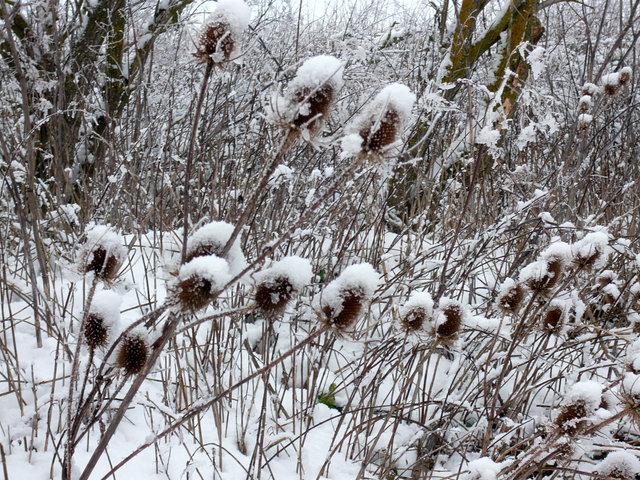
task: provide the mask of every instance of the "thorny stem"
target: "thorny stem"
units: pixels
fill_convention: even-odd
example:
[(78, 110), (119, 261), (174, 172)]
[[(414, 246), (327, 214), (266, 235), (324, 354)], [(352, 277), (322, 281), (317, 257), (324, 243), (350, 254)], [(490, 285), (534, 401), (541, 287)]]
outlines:
[(193, 156), (196, 137), (201, 116), (204, 99), (209, 79), (213, 70), (214, 65), (213, 62), (208, 62), (202, 83), (197, 105), (196, 107), (195, 116), (190, 135), (186, 163), (184, 187), (183, 198), (183, 241), (181, 259), (181, 263), (184, 263), (186, 255), (190, 208), (190, 180), (193, 161)]

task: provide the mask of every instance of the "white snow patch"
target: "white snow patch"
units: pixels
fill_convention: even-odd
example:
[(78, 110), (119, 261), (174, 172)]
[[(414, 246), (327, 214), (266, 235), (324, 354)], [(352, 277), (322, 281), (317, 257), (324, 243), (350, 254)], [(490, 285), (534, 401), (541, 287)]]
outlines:
[(306, 259), (296, 256), (288, 256), (274, 263), (271, 267), (256, 274), (255, 277), (257, 284), (265, 284), (284, 277), (289, 281), (294, 290), (299, 291), (311, 282), (313, 274), (310, 262)]
[(194, 277), (201, 278), (207, 280), (211, 283), (211, 292), (223, 288), (232, 277), (229, 268), (229, 264), (223, 259), (214, 255), (195, 257), (189, 262), (181, 267), (179, 273), (179, 280), (185, 280)]

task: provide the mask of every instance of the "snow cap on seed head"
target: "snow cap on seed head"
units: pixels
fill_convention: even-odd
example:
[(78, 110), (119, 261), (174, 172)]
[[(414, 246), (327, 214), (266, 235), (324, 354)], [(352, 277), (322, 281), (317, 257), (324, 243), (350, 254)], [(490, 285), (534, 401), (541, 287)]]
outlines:
[(84, 339), (89, 348), (105, 347), (118, 330), (120, 318), (120, 307), (122, 300), (121, 296), (114, 292), (109, 290), (101, 290), (94, 295), (84, 327)]
[(200, 36), (198, 49), (194, 55), (204, 62), (220, 65), (237, 57), (239, 53), (239, 45), (243, 34), (249, 24), (252, 12), (243, 0), (218, 0), (216, 7)]
[(417, 331), (423, 328), (425, 322), (432, 320), (433, 314), (433, 307), (434, 303), (431, 295), (427, 292), (414, 292), (400, 310), (399, 314), (400, 318), (401, 328), (407, 332)]
[(340, 331), (347, 329), (358, 319), (366, 303), (371, 297), (380, 282), (380, 276), (368, 262), (349, 266), (334, 280), (327, 285), (321, 294), (320, 307), (327, 323), (334, 328)]
[(111, 227), (104, 225), (94, 225), (89, 227), (86, 232), (86, 241), (81, 251), (82, 270), (84, 273), (93, 272), (100, 280), (112, 280), (116, 276), (119, 269), (127, 255), (127, 250), (124, 245), (124, 241), (123, 237), (115, 232)]
[(267, 315), (274, 315), (281, 314), (284, 310), (294, 294), (302, 290), (311, 280), (313, 273), (309, 261), (305, 259), (295, 256), (288, 256), (276, 262), (269, 268), (260, 272), (255, 275), (256, 283), (256, 305)]

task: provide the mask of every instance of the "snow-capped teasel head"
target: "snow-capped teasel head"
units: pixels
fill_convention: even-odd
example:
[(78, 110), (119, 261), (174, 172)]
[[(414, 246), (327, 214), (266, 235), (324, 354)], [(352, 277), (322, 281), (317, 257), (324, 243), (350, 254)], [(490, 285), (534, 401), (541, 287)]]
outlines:
[(288, 256), (276, 262), (269, 268), (260, 272), (255, 275), (256, 285), (256, 291), (255, 298), (257, 306), (266, 316), (275, 316), (281, 314), (284, 310), (294, 294), (299, 292), (311, 281), (313, 274), (311, 266), (308, 260), (295, 256)]
[(572, 244), (571, 249), (572, 249), (573, 263), (580, 268), (599, 268), (605, 265), (607, 261), (609, 253), (609, 241), (608, 234), (603, 231), (589, 232), (580, 240)]
[(414, 332), (423, 329), (425, 322), (430, 322), (433, 318), (433, 307), (434, 303), (431, 295), (427, 292), (414, 292), (401, 308), (399, 312), (400, 321), (400, 325), (403, 330), (407, 332)]
[(327, 55), (319, 55), (308, 59), (297, 69), (295, 77), (288, 84), (286, 94), (282, 97), (277, 96), (270, 108), (269, 116), (276, 122), (291, 128), (308, 131), (312, 136), (318, 135), (322, 129), (332, 106), (338, 98), (338, 93), (343, 85), (344, 63), (335, 57)]
[(82, 270), (85, 273), (93, 272), (97, 278), (107, 281), (113, 279), (117, 274), (119, 269), (127, 255), (127, 250), (124, 245), (124, 241), (123, 237), (116, 233), (111, 227), (103, 225), (96, 225), (87, 229), (86, 234), (86, 241), (81, 251)]
[(527, 293), (526, 287), (521, 283), (510, 278), (506, 278), (501, 286), (496, 299), (496, 304), (500, 310), (506, 313), (517, 313)]
[(601, 82), (603, 87), (603, 91), (608, 95), (615, 95), (619, 91), (620, 85), (620, 76), (619, 72), (614, 72), (605, 75), (601, 78)]
[(349, 266), (334, 280), (327, 285), (321, 294), (320, 307), (327, 324), (339, 331), (343, 331), (353, 325), (360, 315), (366, 303), (371, 297), (380, 282), (380, 276), (368, 262)]
[(606, 458), (598, 464), (594, 470), (596, 480), (635, 480), (636, 476), (640, 473), (640, 461), (636, 455), (631, 451), (615, 451), (608, 454)]
[(435, 315), (434, 330), (434, 334), (440, 341), (450, 341), (456, 339), (468, 316), (467, 308), (462, 303), (447, 297), (443, 297), (439, 299), (437, 311)]
[(585, 113), (581, 113), (583, 114), (578, 115), (577, 124), (578, 129), (580, 130), (584, 130), (586, 129), (592, 124), (593, 120), (593, 116), (591, 114)]
[(621, 86), (627, 85), (630, 82), (632, 74), (632, 68), (629, 66), (625, 66), (617, 73), (619, 73), (619, 77), (618, 79)]
[(546, 311), (542, 320), (542, 330), (551, 333), (559, 333), (564, 325), (566, 317), (568, 313), (568, 306), (566, 301), (556, 299), (551, 302)]
[(239, 55), (239, 45), (243, 34), (249, 24), (251, 16), (251, 10), (243, 0), (218, 0), (216, 7), (200, 36), (198, 49), (194, 55), (203, 62), (219, 65), (234, 59)]
[(145, 367), (149, 352), (149, 344), (146, 332), (140, 328), (136, 328), (125, 334), (121, 340), (115, 361), (116, 366), (122, 368), (127, 376), (139, 373)]
[(385, 153), (399, 138), (410, 116), (416, 97), (406, 85), (395, 83), (382, 89), (358, 117), (354, 121), (349, 130), (355, 132), (344, 137), (342, 141), (342, 146), (345, 153), (350, 155), (355, 154), (372, 154), (377, 155)]
[(584, 95), (579, 99), (578, 106), (578, 111), (581, 113), (585, 113), (589, 111), (591, 109), (592, 105), (592, 99), (591, 95)]
[(584, 97), (584, 95), (592, 96), (599, 92), (600, 88), (596, 85), (593, 83), (588, 82), (583, 85), (581, 89), (581, 93)]
[[(187, 240), (187, 253), (185, 259), (185, 264), (196, 258), (201, 256), (220, 255), (233, 232), (235, 227), (233, 225), (223, 221), (213, 221), (197, 229)], [(232, 275), (236, 275), (246, 267), (246, 261), (240, 245), (240, 238), (236, 238), (225, 258), (229, 265), (229, 271)]]
[(231, 280), (232, 276), (230, 272), (228, 263), (223, 259), (214, 255), (196, 257), (181, 267), (178, 276), (178, 282), (174, 288), (174, 292), (183, 310), (188, 311), (195, 311), (204, 308), (214, 299), (217, 292), (221, 289)]
[(106, 346), (115, 336), (119, 329), (121, 296), (112, 291), (107, 290), (103, 290), (98, 292), (94, 295), (84, 327), (83, 331), (85, 343), (92, 349)]
[(563, 432), (569, 435), (574, 435), (579, 433), (590, 424), (586, 417), (592, 416), (599, 407), (602, 401), (602, 385), (595, 381), (588, 380), (578, 382), (567, 388), (567, 393), (561, 409), (554, 422)]

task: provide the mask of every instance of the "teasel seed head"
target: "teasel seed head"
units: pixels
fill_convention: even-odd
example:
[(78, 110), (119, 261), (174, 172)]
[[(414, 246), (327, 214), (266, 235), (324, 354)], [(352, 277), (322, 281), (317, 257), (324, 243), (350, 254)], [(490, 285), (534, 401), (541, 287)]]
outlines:
[(462, 304), (452, 299), (443, 296), (439, 301), (438, 310), (436, 314), (435, 327), (435, 335), (439, 340), (448, 341), (452, 341), (457, 337), (466, 318), (466, 309)]
[(526, 295), (526, 288), (522, 283), (517, 282), (510, 278), (507, 278), (502, 284), (496, 302), (499, 309), (506, 313), (514, 314), (518, 312)]
[(594, 381), (581, 381), (572, 386), (566, 400), (566, 404), (562, 406), (554, 422), (561, 432), (570, 436), (574, 436), (580, 433), (589, 426), (590, 422), (589, 417), (598, 409), (602, 399), (602, 386)]
[(206, 307), (210, 302), (214, 300), (220, 289), (222, 289), (231, 278), (229, 271), (229, 265), (225, 260), (213, 255), (197, 257), (182, 266), (179, 273), (177, 282), (172, 291), (177, 299), (180, 306), (184, 311), (196, 311)]
[(287, 90), (284, 96), (276, 96), (274, 101), (270, 108), (269, 115), (273, 121), (296, 133), (305, 132), (311, 137), (315, 136), (321, 132), (323, 127), (343, 85), (343, 76), (344, 64), (334, 56), (320, 55), (308, 59), (297, 69), (295, 77), (288, 83)]
[(631, 67), (627, 66), (625, 67), (624, 67), (619, 71), (619, 75), (618, 79), (621, 86), (627, 85), (630, 81), (631, 79), (632, 71)]
[(608, 454), (606, 458), (597, 465), (594, 471), (596, 480), (635, 480), (636, 476), (640, 473), (640, 461), (632, 451), (615, 451)]
[(347, 267), (340, 276), (327, 285), (322, 293), (320, 303), (320, 309), (326, 323), (337, 331), (344, 331), (350, 328), (359, 318), (366, 304), (370, 299), (379, 282), (379, 274), (368, 264), (364, 263)]
[(589, 95), (583, 95), (580, 99), (578, 105), (578, 111), (581, 113), (585, 113), (589, 111), (591, 107), (592, 103), (592, 97)]
[[(184, 263), (186, 264), (199, 257), (217, 256), (219, 257), (232, 234), (235, 226), (223, 221), (213, 221), (199, 228), (188, 237), (186, 254)], [(228, 262), (230, 273), (234, 275), (240, 272), (246, 266), (246, 261), (240, 246), (240, 240), (238, 237), (223, 259)]]
[(139, 373), (145, 367), (149, 352), (149, 348), (145, 338), (141, 333), (135, 332), (126, 334), (122, 339), (120, 347), (117, 354), (116, 361), (116, 365), (124, 370), (126, 375), (131, 375)]
[(640, 375), (632, 372), (628, 372), (624, 374), (620, 391), (621, 393), (622, 402), (628, 415), (638, 428), (640, 428)]
[(384, 155), (395, 142), (399, 140), (403, 129), (409, 118), (415, 101), (415, 95), (404, 85), (395, 83), (385, 87), (364, 110), (347, 129), (355, 132), (344, 137), (342, 143), (344, 152), (350, 155), (356, 154), (377, 157)]
[(427, 292), (414, 292), (399, 312), (400, 316), (400, 327), (406, 332), (415, 332), (424, 329), (425, 322), (431, 322), (433, 319), (433, 301), (431, 295)]
[(83, 261), (83, 265), (82, 269), (85, 274), (91, 272), (99, 279), (107, 282), (113, 280), (117, 275), (119, 269), (122, 264), (127, 253), (123, 238), (110, 228), (110, 227), (99, 225), (93, 227), (87, 231), (86, 236), (87, 238), (81, 254)]
[(87, 345), (92, 349), (105, 346), (107, 343), (109, 335), (109, 330), (103, 318), (96, 314), (88, 314), (84, 328), (84, 338)]
[(600, 267), (606, 264), (608, 256), (607, 250), (608, 248), (608, 236), (605, 232), (599, 231), (588, 233), (580, 240), (571, 245), (572, 255), (572, 262), (577, 268), (584, 269), (589, 269), (593, 267)]
[(310, 263), (306, 260), (299, 257), (291, 256), (274, 263), (270, 268), (256, 274), (256, 290), (255, 299), (257, 307), (262, 311), (265, 316), (270, 317), (281, 315), (284, 311), (287, 305), (294, 295), (303, 289), (311, 280), (313, 274)]
[(560, 258), (552, 257), (551, 258), (538, 260), (529, 265), (522, 270), (519, 279), (531, 290), (538, 293), (545, 294), (557, 284), (563, 271), (563, 262)]
[(601, 80), (602, 80), (603, 89), (604, 93), (611, 96), (617, 94), (620, 88), (620, 76), (618, 72), (614, 72), (603, 76)]
[(552, 333), (557, 333), (561, 329), (565, 319), (566, 315), (566, 311), (565, 306), (560, 303), (552, 303), (548, 308), (544, 315), (542, 323), (542, 329), (547, 332)]
[(241, 0), (219, 0), (211, 18), (206, 25), (200, 36), (198, 48), (194, 55), (203, 62), (219, 66), (233, 59), (238, 55), (238, 47), (243, 33), (249, 24), (251, 13), (249, 7)]
[(582, 88), (580, 93), (584, 96), (592, 96), (596, 94), (599, 90), (598, 86), (592, 83), (585, 83)]

